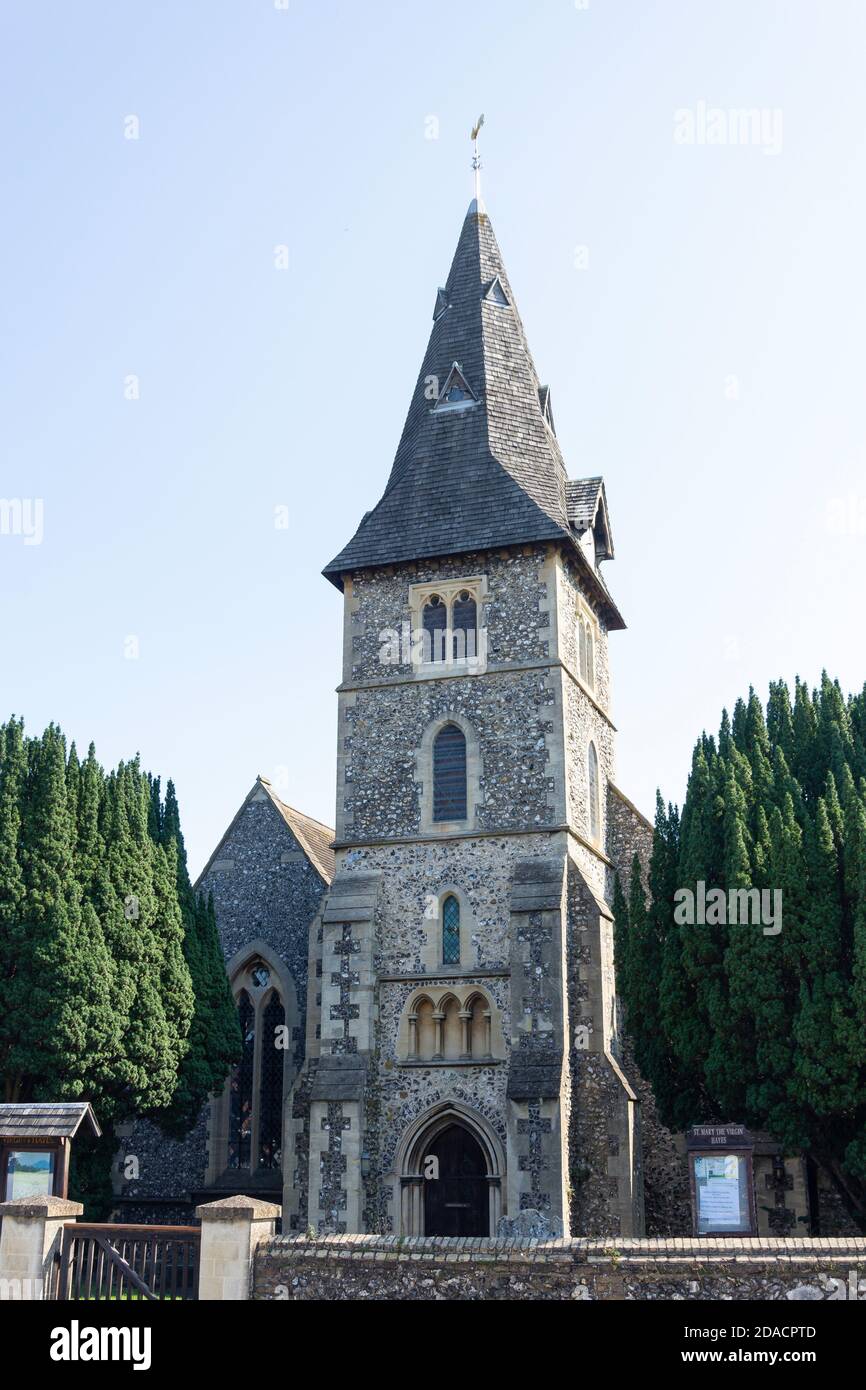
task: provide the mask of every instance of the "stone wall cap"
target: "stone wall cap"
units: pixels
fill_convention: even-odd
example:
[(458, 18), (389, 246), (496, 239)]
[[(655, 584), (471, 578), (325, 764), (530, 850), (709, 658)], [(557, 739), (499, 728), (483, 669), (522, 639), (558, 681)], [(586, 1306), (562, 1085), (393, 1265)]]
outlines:
[[(581, 1237), (540, 1239), (518, 1238), (477, 1238), (471, 1242), (472, 1258), (486, 1261), (507, 1258), (531, 1264), (564, 1261), (578, 1264), (652, 1267), (683, 1266), (699, 1262), (713, 1266), (742, 1265), (756, 1267), (795, 1261), (822, 1264), (829, 1260), (866, 1259), (866, 1237), (818, 1238), (803, 1237), (743, 1238), (619, 1238), (612, 1236), (596, 1238)], [(318, 1258), (345, 1259), (351, 1255), (373, 1260), (386, 1254), (409, 1253), (432, 1264), (446, 1255), (461, 1255), (468, 1249), (460, 1237), (399, 1237), (368, 1234), (351, 1237), (351, 1245), (344, 1236), (318, 1234), (311, 1237), (300, 1233), (275, 1237), (268, 1244), (268, 1253), (302, 1259), (314, 1255)]]
[(52, 1195), (24, 1196), (0, 1203), (0, 1216), (53, 1219), (77, 1217), (83, 1213), (85, 1207), (79, 1202)]
[(195, 1213), (202, 1221), (213, 1220), (229, 1221), (242, 1217), (248, 1217), (252, 1220), (275, 1220), (281, 1216), (281, 1206), (265, 1201), (242, 1195), (235, 1195), (195, 1207)]

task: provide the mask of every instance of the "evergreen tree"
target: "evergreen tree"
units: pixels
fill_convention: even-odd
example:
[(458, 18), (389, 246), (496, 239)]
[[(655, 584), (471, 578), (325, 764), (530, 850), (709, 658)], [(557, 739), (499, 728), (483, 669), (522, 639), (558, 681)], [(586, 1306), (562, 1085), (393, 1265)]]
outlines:
[(51, 725), (40, 738), (27, 743), (27, 776), (21, 803), (18, 855), (23, 891), (4, 941), (4, 972), (10, 985), (5, 994), (2, 1020), (5, 1092), (14, 1100), (69, 1099), (79, 1095), (90, 1077), (104, 1063), (112, 1035), (109, 987), (110, 962), (99, 923), (82, 910), (81, 893), (73, 871), (75, 831), (67, 800), (65, 747), (59, 731)]
[[(735, 1117), (774, 1134), (788, 1147), (809, 1153), (823, 1166), (850, 1209), (866, 1230), (866, 689), (846, 701), (838, 684), (825, 674), (815, 692), (797, 679), (793, 701), (783, 680), (771, 684), (766, 716), (754, 691), (735, 705), (732, 720), (723, 712), (717, 744), (706, 732), (697, 740), (675, 851), (666, 818), (657, 812), (644, 939), (629, 926), (622, 999), (641, 1069), (652, 1082), (663, 1118), (674, 1127)], [(700, 882), (723, 891), (726, 909), (721, 921), (707, 913), (707, 926), (676, 926), (672, 907), (677, 889), (696, 891)], [(763, 893), (782, 904), (782, 931), (754, 915), (755, 897)], [(731, 921), (732, 892), (741, 910), (749, 902), (748, 920)], [(642, 912), (636, 900), (625, 908), (626, 919)], [(659, 980), (657, 1007), (651, 994)]]
[(159, 783), (142, 772), (136, 759), (105, 775), (91, 746), (83, 763), (53, 725), (40, 738), (26, 737), (21, 720), (0, 726), (0, 1075), (6, 1100), (89, 1099), (105, 1132), (102, 1142), (77, 1142), (73, 1179), (91, 1217), (103, 1215), (110, 1200), (110, 1170), (116, 1122), (144, 1112), (180, 1131), (191, 1123), (208, 1093), (219, 1089), (238, 1050), (237, 1024), (220, 949), (212, 904), (194, 898), (189, 884), (174, 788), (162, 805)]
[(15, 1030), (12, 1022), (20, 1012), (22, 999), (26, 996), (27, 983), (17, 966), (16, 960), (25, 893), (25, 885), (20, 853), (22, 810), (27, 780), (27, 761), (22, 722), (14, 719), (0, 729), (0, 1063), (4, 1084), (4, 1100), (19, 1101), (23, 1078), (10, 1066), (10, 1053), (15, 1041)]
[(194, 1006), (186, 1055), (181, 1065), (171, 1105), (159, 1119), (166, 1132), (180, 1135), (190, 1130), (207, 1096), (219, 1090), (231, 1065), (241, 1057), (241, 1040), (237, 1011), (228, 980), (218, 934), (212, 897), (195, 896), (190, 883), (174, 785), (169, 781), (161, 814), (152, 819), (152, 833), (156, 832), (174, 866), (177, 895), (184, 923), (183, 950), (194, 993)]

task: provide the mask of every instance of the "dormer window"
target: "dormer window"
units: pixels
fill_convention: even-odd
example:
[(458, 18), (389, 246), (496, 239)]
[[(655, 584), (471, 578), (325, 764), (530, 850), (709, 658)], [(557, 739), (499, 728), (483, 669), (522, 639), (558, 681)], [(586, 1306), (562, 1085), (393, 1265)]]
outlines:
[(510, 307), (510, 302), (506, 294), (499, 276), (497, 275), (493, 280), (484, 295), (484, 299), (499, 306), (506, 307)]
[(440, 394), (433, 409), (438, 412), (447, 409), (457, 409), (470, 407), (477, 403), (477, 397), (465, 378), (459, 364), (455, 362), (452, 367)]
[(450, 307), (445, 289), (439, 288), (437, 292), (433, 315), (434, 322), (438, 321), (447, 310)]
[(552, 411), (550, 387), (541, 385), (538, 389), (539, 397), (539, 403), (544, 423), (554, 436), (556, 434)]

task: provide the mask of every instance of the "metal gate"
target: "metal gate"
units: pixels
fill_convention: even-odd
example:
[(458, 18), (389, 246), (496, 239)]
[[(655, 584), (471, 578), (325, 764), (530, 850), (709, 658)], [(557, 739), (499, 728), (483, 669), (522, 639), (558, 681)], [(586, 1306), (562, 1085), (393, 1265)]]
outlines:
[(198, 1295), (201, 1231), (199, 1227), (70, 1223), (64, 1225), (60, 1252), (55, 1262), (50, 1297), (57, 1300), (196, 1300)]

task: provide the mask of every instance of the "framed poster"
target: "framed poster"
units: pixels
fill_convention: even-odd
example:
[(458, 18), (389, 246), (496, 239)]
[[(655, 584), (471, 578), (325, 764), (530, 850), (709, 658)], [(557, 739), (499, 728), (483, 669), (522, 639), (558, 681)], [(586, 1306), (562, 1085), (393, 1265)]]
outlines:
[(748, 1233), (751, 1229), (749, 1210), (749, 1196), (746, 1184), (748, 1166), (743, 1155), (733, 1154), (695, 1155), (694, 1168), (698, 1234), (707, 1234), (711, 1232)]
[(5, 1201), (25, 1197), (47, 1196), (54, 1194), (56, 1149), (20, 1149), (6, 1148), (5, 1153)]
[(694, 1228), (696, 1235), (748, 1236), (756, 1233), (756, 1212), (753, 1186), (752, 1141), (743, 1126), (725, 1126), (701, 1126), (689, 1131), (687, 1139)]

